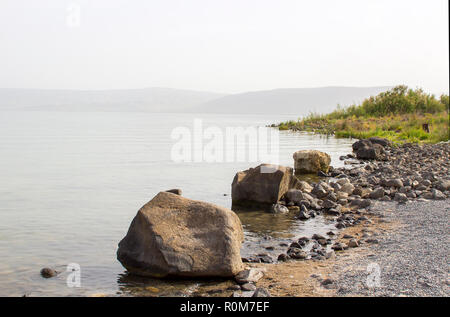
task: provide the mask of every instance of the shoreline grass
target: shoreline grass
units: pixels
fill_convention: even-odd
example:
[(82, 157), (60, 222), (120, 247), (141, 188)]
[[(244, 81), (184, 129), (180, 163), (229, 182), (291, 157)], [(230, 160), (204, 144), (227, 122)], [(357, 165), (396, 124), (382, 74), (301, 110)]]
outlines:
[[(426, 94), (420, 89), (412, 90), (405, 86), (398, 86), (375, 97), (371, 97), (365, 100), (359, 105), (355, 105), (345, 108), (339, 108), (327, 115), (311, 114), (305, 118), (294, 121), (293, 120), (272, 125), (282, 130), (304, 131), (336, 136), (338, 138), (353, 138), (362, 139), (372, 137), (383, 137), (395, 143), (436, 143), (450, 140), (449, 125), (449, 95), (443, 95), (438, 99), (432, 95)], [(429, 131), (424, 130), (424, 125), (428, 125)]]

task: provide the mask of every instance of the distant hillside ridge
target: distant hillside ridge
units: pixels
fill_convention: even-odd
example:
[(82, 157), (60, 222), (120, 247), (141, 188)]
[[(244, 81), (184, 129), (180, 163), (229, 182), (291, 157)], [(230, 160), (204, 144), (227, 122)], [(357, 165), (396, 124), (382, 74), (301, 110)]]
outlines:
[(193, 109), (193, 111), (204, 113), (221, 113), (228, 114), (232, 113), (251, 114), (294, 114), (299, 116), (306, 115), (312, 112), (317, 113), (328, 113), (335, 109), (338, 104), (343, 106), (358, 103), (371, 96), (375, 96), (382, 92), (389, 90), (392, 86), (380, 86), (378, 87), (333, 87), (311, 88), (291, 88), (249, 92), (229, 95), (213, 100)]
[(183, 112), (212, 100), (225, 96), (222, 94), (209, 92), (153, 87), (155, 88), (111, 90), (52, 90), (30, 89), (0, 89), (0, 110), (23, 110), (46, 111), (118, 111), (157, 112)]
[(334, 87), (312, 88), (289, 88), (248, 92), (236, 94), (225, 94), (209, 92), (167, 88), (157, 88), (106, 90), (52, 90), (30, 89), (0, 89), (0, 110), (37, 111), (121, 112), (188, 113), (241, 114), (283, 114), (301, 116), (307, 115), (312, 112), (317, 113), (327, 113), (335, 109), (338, 104), (345, 106), (351, 104), (356, 104), (369, 97), (374, 96), (391, 88), (386, 86), (380, 87)]

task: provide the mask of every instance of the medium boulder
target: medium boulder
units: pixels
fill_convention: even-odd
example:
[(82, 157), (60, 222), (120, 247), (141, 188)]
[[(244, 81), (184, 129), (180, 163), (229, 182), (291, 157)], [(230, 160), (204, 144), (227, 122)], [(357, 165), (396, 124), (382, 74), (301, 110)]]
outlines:
[(235, 175), (232, 185), (232, 197), (233, 205), (248, 207), (255, 205), (266, 205), (270, 206), (277, 203), (289, 189), (298, 188), (300, 184), (296, 177), (293, 174), (293, 169), (289, 167), (264, 164), (254, 168), (240, 172)]
[(384, 148), (391, 143), (386, 139), (378, 138), (373, 136), (372, 138), (360, 140), (356, 142), (352, 145), (353, 151), (355, 152), (358, 159), (367, 160), (382, 160), (385, 156), (386, 153)]
[(329, 171), (329, 166), (331, 162), (331, 157), (326, 153), (314, 150), (304, 150), (306, 151), (300, 151), (296, 152), (293, 156), (295, 165), (295, 172), (297, 175), (304, 174), (316, 174), (320, 171), (326, 173)]
[(373, 145), (360, 147), (356, 152), (356, 155), (358, 159), (367, 160), (380, 160), (384, 157), (385, 153), (384, 149), (381, 145), (377, 144), (371, 144)]
[(300, 191), (302, 190), (294, 189), (290, 189), (286, 194), (285, 196), (288, 201), (293, 203), (297, 205), (299, 205), (302, 201), (306, 201), (310, 203), (315, 201), (315, 200), (312, 196), (307, 193)]
[(132, 273), (144, 276), (157, 277), (175, 276), (194, 277), (231, 277), (243, 270), (243, 266), (240, 254), (240, 248), (243, 241), (243, 232), (241, 223), (237, 215), (231, 210), (204, 202), (191, 200), (178, 195), (166, 192), (161, 192), (140, 209), (132, 222), (125, 238), (120, 242), (117, 257), (124, 267)]

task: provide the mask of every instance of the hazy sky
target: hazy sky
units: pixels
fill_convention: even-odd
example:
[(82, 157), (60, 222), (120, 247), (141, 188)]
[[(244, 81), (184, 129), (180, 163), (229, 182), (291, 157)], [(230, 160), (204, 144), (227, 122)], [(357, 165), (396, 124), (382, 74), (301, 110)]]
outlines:
[(404, 83), (414, 87), (419, 86), (435, 93), (448, 92), (449, 79), (448, 46), (448, 0), (304, 0), (95, 0), (0, 0), (0, 88), (59, 88), (82, 89), (139, 88), (154, 86), (214, 91), (227, 93), (289, 87), (310, 87), (336, 85), (354, 86), (392, 85)]

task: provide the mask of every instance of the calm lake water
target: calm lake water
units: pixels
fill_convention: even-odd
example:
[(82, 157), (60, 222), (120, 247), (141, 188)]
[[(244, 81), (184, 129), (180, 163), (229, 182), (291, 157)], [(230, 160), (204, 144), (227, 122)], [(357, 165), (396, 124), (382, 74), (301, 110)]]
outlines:
[[(170, 138), (174, 127), (184, 126), (192, 130), (195, 118), (203, 119), (203, 127), (214, 126), (223, 128), (230, 126), (262, 126), (293, 117), (173, 114), (121, 113), (0, 112), (0, 296), (87, 296), (100, 293), (111, 295), (139, 295), (139, 289), (154, 285), (159, 290), (156, 295), (171, 295), (195, 286), (195, 282), (187, 281), (178, 283), (138, 279), (128, 276), (116, 258), (117, 244), (124, 236), (138, 209), (160, 191), (180, 187), (185, 197), (206, 201), (231, 208), (231, 183), (236, 172), (259, 165), (251, 162), (231, 163), (174, 163), (171, 158), (171, 150), (176, 141)], [(242, 255), (249, 255), (264, 249), (267, 244), (324, 231), (331, 225), (322, 217), (306, 223), (294, 220), (292, 216), (279, 216), (255, 212), (239, 214), (244, 226), (246, 238), (242, 251)], [(292, 153), (304, 149), (315, 149), (330, 153), (333, 166), (342, 166), (338, 156), (351, 152), (351, 141), (301, 133), (280, 132), (280, 164), (293, 167)], [(81, 288), (68, 288), (66, 282), (66, 265), (77, 262), (81, 268)], [(39, 274), (41, 267), (54, 267), (63, 272), (55, 278), (43, 279)], [(266, 243), (260, 237), (273, 238)]]

